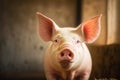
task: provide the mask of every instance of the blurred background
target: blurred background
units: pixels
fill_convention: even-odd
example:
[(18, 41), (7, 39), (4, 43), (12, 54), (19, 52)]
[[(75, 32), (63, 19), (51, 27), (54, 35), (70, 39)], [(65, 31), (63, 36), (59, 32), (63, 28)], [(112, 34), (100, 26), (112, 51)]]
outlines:
[(48, 43), (43, 42), (40, 37), (39, 37), (37, 28), (38, 24), (38, 20), (36, 14), (36, 12), (40, 12), (54, 20), (58, 25), (62, 27), (67, 26), (65, 27), (71, 26), (75, 27), (88, 19), (97, 15), (102, 14), (101, 26), (102, 28), (101, 33), (97, 41), (92, 44), (88, 44), (88, 46), (90, 50), (93, 62), (93, 66), (91, 75), (90, 80), (104, 79), (108, 79), (119, 80), (120, 78), (120, 35), (119, 37), (120, 31), (120, 8), (120, 0), (0, 0), (0, 78), (3, 79), (23, 79), (30, 80), (28, 79), (41, 80), (45, 80), (43, 65), (43, 61), (45, 49), (47, 48)]

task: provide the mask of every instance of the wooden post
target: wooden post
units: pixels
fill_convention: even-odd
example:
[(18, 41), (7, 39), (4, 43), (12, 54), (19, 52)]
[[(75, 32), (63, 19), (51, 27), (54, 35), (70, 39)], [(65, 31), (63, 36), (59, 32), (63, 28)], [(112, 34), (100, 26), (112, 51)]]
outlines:
[(118, 42), (117, 41), (117, 34), (116, 36), (117, 30), (117, 20), (116, 22), (117, 18), (117, 0), (108, 0), (107, 11), (107, 44), (110, 44)]

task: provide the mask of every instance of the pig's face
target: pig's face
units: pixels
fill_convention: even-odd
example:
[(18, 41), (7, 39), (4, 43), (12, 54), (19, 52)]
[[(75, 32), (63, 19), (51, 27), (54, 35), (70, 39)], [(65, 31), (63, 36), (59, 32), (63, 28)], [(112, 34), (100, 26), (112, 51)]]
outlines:
[(75, 65), (77, 68), (77, 65), (81, 65), (78, 63), (81, 63), (83, 57), (83, 53), (84, 49), (83, 48), (83, 44), (84, 44), (82, 39), (81, 36), (76, 33), (73, 29), (74, 28), (61, 28), (55, 32), (52, 38), (51, 51), (51, 55), (53, 56), (51, 56), (55, 66), (56, 65), (59, 67), (61, 67), (65, 69), (71, 69), (73, 65), (74, 67), (75, 69)]
[(101, 15), (95, 17), (90, 19), (87, 21), (79, 25), (78, 27), (74, 28), (62, 28), (58, 27), (58, 25), (51, 19), (47, 17), (40, 13), (37, 13), (37, 14), (39, 18), (39, 25), (38, 30), (40, 31), (38, 31), (41, 38), (45, 41), (51, 41), (51, 44), (49, 48), (50, 48), (47, 54), (49, 54), (48, 57), (51, 58), (51, 59), (53, 63), (51, 64), (55, 65), (60, 68), (67, 69), (67, 70), (70, 69), (78, 67), (78, 65), (80, 65), (86, 53), (86, 48), (84, 43), (91, 43), (95, 41), (99, 35), (100, 31), (100, 21)]

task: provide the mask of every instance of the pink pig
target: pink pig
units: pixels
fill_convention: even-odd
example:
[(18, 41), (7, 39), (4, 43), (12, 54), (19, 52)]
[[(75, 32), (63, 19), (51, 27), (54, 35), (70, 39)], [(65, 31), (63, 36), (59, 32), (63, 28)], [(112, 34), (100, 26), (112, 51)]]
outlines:
[(90, 19), (87, 21), (79, 25), (78, 27), (74, 28), (66, 27), (68, 28), (61, 28), (51, 19), (38, 12), (37, 13), (39, 20), (39, 24), (38, 28), (39, 34), (42, 39), (47, 42), (49, 41), (51, 42), (50, 45), (47, 50), (45, 56), (44, 64), (45, 70), (45, 72), (47, 80), (88, 80), (90, 76), (92, 64), (90, 53), (85, 43), (90, 43), (94, 42), (97, 38), (99, 36), (101, 27), (100, 24), (101, 15), (95, 17)]

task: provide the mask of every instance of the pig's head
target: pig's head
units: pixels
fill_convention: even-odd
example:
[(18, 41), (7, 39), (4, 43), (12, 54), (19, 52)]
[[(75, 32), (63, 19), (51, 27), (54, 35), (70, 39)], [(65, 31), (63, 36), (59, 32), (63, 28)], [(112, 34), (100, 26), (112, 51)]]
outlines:
[(72, 69), (78, 67), (81, 63), (84, 57), (84, 54), (86, 54), (86, 47), (84, 43), (91, 43), (95, 41), (99, 35), (100, 31), (100, 21), (101, 15), (95, 17), (88, 20), (89, 21), (84, 22), (77, 27), (75, 28), (62, 28), (58, 27), (58, 25), (51, 19), (47, 17), (40, 13), (37, 13), (39, 20), (39, 25), (38, 30), (40, 31), (38, 31), (41, 38), (45, 41), (51, 41), (50, 49), (49, 50), (51, 51), (48, 51), (49, 56), (53, 62), (53, 64), (60, 68), (67, 69), (65, 70)]

